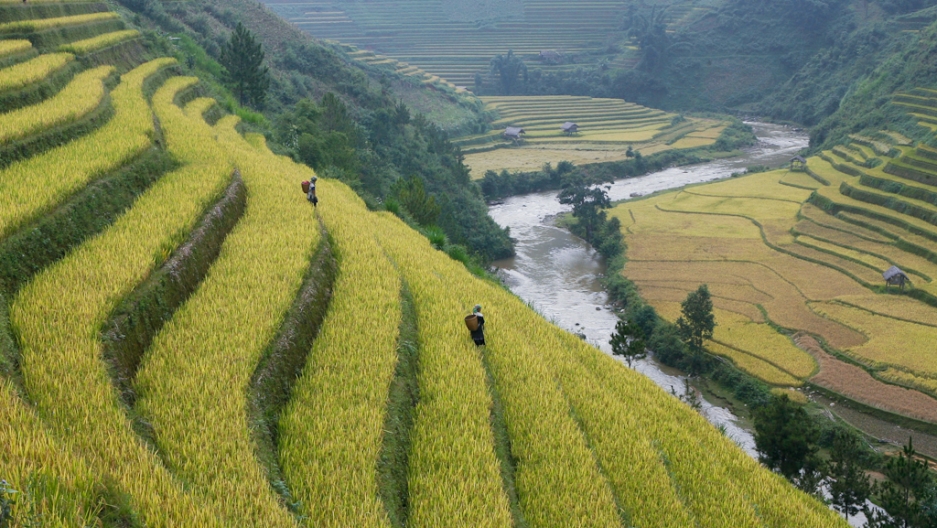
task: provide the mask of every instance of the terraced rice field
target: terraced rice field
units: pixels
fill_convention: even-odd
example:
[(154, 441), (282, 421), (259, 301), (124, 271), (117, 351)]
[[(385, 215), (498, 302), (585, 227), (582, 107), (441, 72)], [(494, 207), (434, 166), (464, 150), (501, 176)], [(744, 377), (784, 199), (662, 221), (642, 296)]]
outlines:
[[(669, 320), (679, 316), (679, 302), (702, 282), (710, 285), (716, 309), (717, 328), (710, 346), (712, 352), (730, 358), (738, 367), (770, 383), (782, 386), (813, 382), (869, 405), (931, 421), (937, 410), (919, 403), (937, 395), (934, 348), (937, 331), (937, 218), (937, 188), (927, 185), (931, 174), (937, 175), (937, 164), (929, 165), (929, 147), (911, 147), (903, 136), (883, 132), (875, 138), (855, 137), (850, 143), (808, 159), (807, 172), (775, 171), (699, 186), (618, 205), (611, 213), (622, 221), (629, 250), (625, 275), (636, 283), (642, 295)], [(904, 292), (886, 288), (882, 273), (894, 265), (903, 270), (911, 282)], [(842, 364), (818, 347), (818, 339), (866, 368)], [(866, 162), (874, 158), (883, 160), (875, 169)], [(904, 105), (911, 97), (901, 95), (895, 99)], [(914, 167), (914, 172), (902, 172), (901, 167)]]
[[(581, 60), (594, 61), (588, 54), (603, 51), (608, 37), (620, 33), (619, 26), (632, 0), (591, 0), (571, 4), (547, 0), (529, 0), (456, 2), (448, 0), (414, 1), (381, 0), (361, 4), (328, 0), (264, 0), (267, 7), (316, 38), (337, 40), (415, 66), (457, 86), (472, 87), (475, 73), (486, 73), (491, 58), (512, 50), (531, 64), (538, 63), (541, 50), (555, 50), (564, 55), (583, 53)], [(668, 3), (668, 22), (674, 29), (689, 24), (712, 9), (711, 3), (697, 0)], [(633, 63), (633, 51), (627, 49), (614, 64)], [(654, 0), (640, 5), (665, 5)], [(575, 65), (543, 66), (561, 68)]]
[[(539, 97), (481, 97), (487, 109), (496, 113), (499, 118), (492, 123), (492, 131), (485, 134), (458, 138), (453, 141), (462, 147), (474, 178), (481, 178), (487, 170), (527, 171), (539, 169), (546, 162), (570, 161), (577, 164), (624, 160), (629, 146), (645, 155), (676, 148), (694, 148), (714, 144), (727, 123), (708, 119), (693, 119), (674, 123), (675, 115), (620, 100), (570, 96), (543, 96)], [(523, 141), (517, 143), (502, 136), (508, 126), (524, 128)], [(567, 121), (578, 123), (579, 131), (573, 134), (565, 134), (560, 128)]]
[[(90, 91), (92, 103), (106, 98), (113, 107), (100, 126), (78, 129), (59, 146), (40, 145), (0, 172), (0, 472), (0, 478), (15, 490), (11, 525), (75, 527), (136, 524), (156, 527), (287, 526), (477, 527), (634, 526), (846, 527), (838, 514), (765, 469), (688, 407), (593, 347), (552, 325), (498, 285), (479, 279), (393, 215), (371, 212), (353, 190), (338, 181), (320, 180), (318, 209), (309, 204), (297, 186), (314, 172), (270, 152), (261, 136), (240, 136), (235, 115), (209, 125), (204, 114), (218, 104), (197, 94), (198, 78), (178, 76), (174, 58), (161, 58), (123, 70), (113, 90)], [(16, 141), (42, 137), (59, 124), (29, 104), (4, 103), (0, 117), (14, 115), (25, 124)], [(97, 87), (114, 66), (77, 71), (71, 84), (36, 96), (53, 109), (83, 81)], [(481, 302), (488, 316), (488, 347), (475, 348), (461, 320), (470, 305)], [(758, 295), (745, 286), (725, 288), (727, 301)], [(83, 48), (75, 40), (39, 46), (40, 55), (66, 43)], [(101, 26), (102, 41), (111, 41), (112, 26)], [(49, 82), (38, 74), (23, 90)], [(39, 20), (21, 27), (38, 29), (52, 23)], [(68, 232), (61, 239), (50, 235), (51, 226)], [(144, 96), (144, 85), (156, 88), (151, 101)], [(413, 392), (392, 406), (391, 395)], [(0, 1), (0, 12), (20, 6)]]

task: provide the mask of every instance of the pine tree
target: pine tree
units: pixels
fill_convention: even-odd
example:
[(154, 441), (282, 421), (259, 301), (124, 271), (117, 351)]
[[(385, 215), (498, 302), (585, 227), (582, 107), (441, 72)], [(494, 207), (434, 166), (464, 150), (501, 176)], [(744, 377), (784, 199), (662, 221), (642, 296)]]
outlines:
[(860, 463), (863, 456), (863, 452), (860, 441), (856, 435), (843, 430), (837, 430), (834, 436), (828, 465), (830, 479), (829, 489), (833, 507), (848, 518), (858, 514), (862, 509), (871, 492), (871, 486), (869, 478)]
[(937, 493), (934, 480), (925, 461), (918, 459), (910, 437), (909, 442), (897, 457), (892, 457), (886, 464), (883, 472), (888, 479), (877, 488), (880, 506), (886, 511), (887, 515), (876, 512), (866, 512), (869, 520), (866, 526), (870, 528), (933, 528), (937, 525)]
[(263, 65), (265, 54), (262, 49), (262, 45), (254, 37), (242, 24), (238, 23), (228, 42), (223, 47), (219, 61), (225, 67), (224, 78), (242, 105), (250, 104), (256, 108), (262, 108), (270, 82), (269, 69)]
[(713, 313), (713, 305), (710, 293), (707, 285), (703, 284), (694, 292), (689, 293), (687, 297), (681, 304), (682, 314), (676, 322), (680, 334), (690, 351), (691, 355), (691, 362), (690, 369), (692, 374), (698, 374), (703, 362), (704, 340), (712, 337), (714, 329), (716, 325)]
[(640, 326), (631, 321), (619, 320), (616, 324), (616, 332), (612, 334), (609, 343), (612, 347), (613, 355), (617, 355), (624, 356), (627, 362), (629, 367), (632, 367), (632, 361), (647, 357), (645, 336)]
[(755, 441), (760, 461), (770, 469), (779, 473), (808, 493), (816, 493), (821, 477), (823, 464), (817, 455), (820, 432), (802, 407), (790, 401), (787, 395), (773, 396), (769, 404), (755, 412)]

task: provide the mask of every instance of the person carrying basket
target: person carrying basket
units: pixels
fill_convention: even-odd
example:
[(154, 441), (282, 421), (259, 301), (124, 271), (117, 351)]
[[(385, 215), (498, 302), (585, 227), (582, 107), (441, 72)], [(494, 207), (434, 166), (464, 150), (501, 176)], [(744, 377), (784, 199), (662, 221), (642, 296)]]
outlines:
[(465, 320), (466, 325), (470, 331), (473, 340), (476, 346), (484, 346), (485, 342), (484, 331), (485, 319), (481, 311), (481, 305), (475, 305), (473, 309), (473, 313), (466, 317)]
[(317, 177), (313, 176), (309, 181), (302, 181), (302, 190), (306, 193), (308, 201), (310, 201), (315, 208), (317, 206), (318, 200), (316, 193), (316, 185)]

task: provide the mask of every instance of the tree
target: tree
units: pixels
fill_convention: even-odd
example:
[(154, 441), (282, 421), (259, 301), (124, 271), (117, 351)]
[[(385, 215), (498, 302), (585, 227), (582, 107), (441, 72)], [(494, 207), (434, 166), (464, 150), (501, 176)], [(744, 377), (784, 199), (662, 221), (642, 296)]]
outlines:
[(771, 470), (779, 473), (805, 491), (815, 493), (820, 480), (822, 462), (817, 455), (820, 432), (811, 420), (804, 409), (790, 400), (787, 395), (772, 396), (768, 404), (755, 412), (755, 441), (760, 461)]
[(623, 320), (619, 320), (616, 324), (616, 332), (612, 334), (609, 343), (612, 347), (613, 355), (624, 356), (627, 362), (629, 367), (632, 367), (632, 361), (647, 357), (645, 335), (640, 326), (631, 321)]
[(400, 203), (417, 223), (423, 226), (435, 225), (441, 210), (434, 196), (427, 194), (422, 179), (413, 176), (407, 179), (400, 179), (395, 183), (393, 191)]
[(694, 292), (690, 292), (681, 305), (682, 314), (676, 322), (677, 327), (683, 340), (686, 344), (691, 354), (691, 362), (690, 369), (692, 374), (698, 374), (702, 366), (704, 354), (704, 340), (712, 337), (714, 329), (716, 325), (713, 313), (713, 304), (707, 285), (703, 284)]
[(606, 190), (601, 187), (588, 185), (582, 179), (568, 183), (562, 190), (558, 196), (560, 203), (573, 206), (572, 215), (578, 219), (584, 231), (586, 241), (592, 243), (594, 239), (596, 228), (599, 224), (604, 222), (606, 215), (602, 209), (610, 207), (611, 203)]
[(831, 480), (829, 486), (833, 507), (848, 519), (860, 512), (871, 492), (871, 486), (869, 478), (860, 463), (863, 457), (863, 451), (860, 441), (856, 435), (848, 431), (840, 429), (834, 433), (828, 466), (828, 473)]
[(893, 457), (887, 462), (883, 471), (888, 480), (876, 487), (880, 506), (886, 511), (887, 515), (877, 512), (867, 512), (868, 519), (867, 528), (932, 528), (937, 526), (937, 496), (934, 479), (928, 470), (927, 463), (922, 460), (918, 460), (910, 437), (908, 444), (897, 457)]
[(519, 76), (522, 78), (525, 83), (528, 81), (528, 72), (527, 67), (521, 59), (513, 54), (513, 50), (509, 50), (507, 55), (498, 55), (493, 58), (490, 63), (490, 70), (492, 74), (497, 74), (500, 81), (503, 95), (512, 95)]
[(219, 61), (225, 69), (223, 76), (226, 82), (231, 88), (241, 105), (250, 104), (257, 108), (262, 108), (266, 98), (266, 93), (270, 84), (270, 75), (267, 67), (263, 66), (264, 54), (261, 43), (256, 40), (251, 32), (239, 22), (228, 42), (223, 46)]

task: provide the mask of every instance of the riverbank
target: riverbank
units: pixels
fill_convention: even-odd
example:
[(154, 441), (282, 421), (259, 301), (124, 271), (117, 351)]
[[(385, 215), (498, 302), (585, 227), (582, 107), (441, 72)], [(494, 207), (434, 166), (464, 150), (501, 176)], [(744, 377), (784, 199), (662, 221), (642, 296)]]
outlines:
[[(569, 331), (582, 335), (610, 354), (607, 341), (618, 318), (608, 306), (609, 298), (600, 280), (609, 272), (606, 262), (584, 242), (557, 226), (555, 220), (568, 209), (557, 202), (553, 191), (509, 198), (502, 204), (490, 208), (492, 217), (502, 226), (509, 227), (516, 241), (517, 257), (496, 263), (502, 279), (513, 291), (547, 317)], [(808, 143), (805, 135), (788, 127), (754, 123), (760, 142), (742, 157), (683, 167), (673, 167), (650, 175), (616, 181), (609, 190), (610, 199), (617, 201), (632, 199), (675, 188), (727, 178), (751, 165), (774, 167), (783, 165)], [(733, 418), (728, 419), (750, 438), (750, 427), (737, 413), (745, 414), (746, 408), (740, 400), (732, 401), (732, 391), (700, 384), (709, 406), (722, 409)], [(679, 394), (683, 387), (682, 372), (668, 371), (652, 359), (637, 368), (650, 371), (650, 376), (669, 393), (672, 385)], [(884, 438), (850, 416), (841, 416), (846, 422), (874, 438)], [(824, 401), (817, 404), (829, 409)]]

